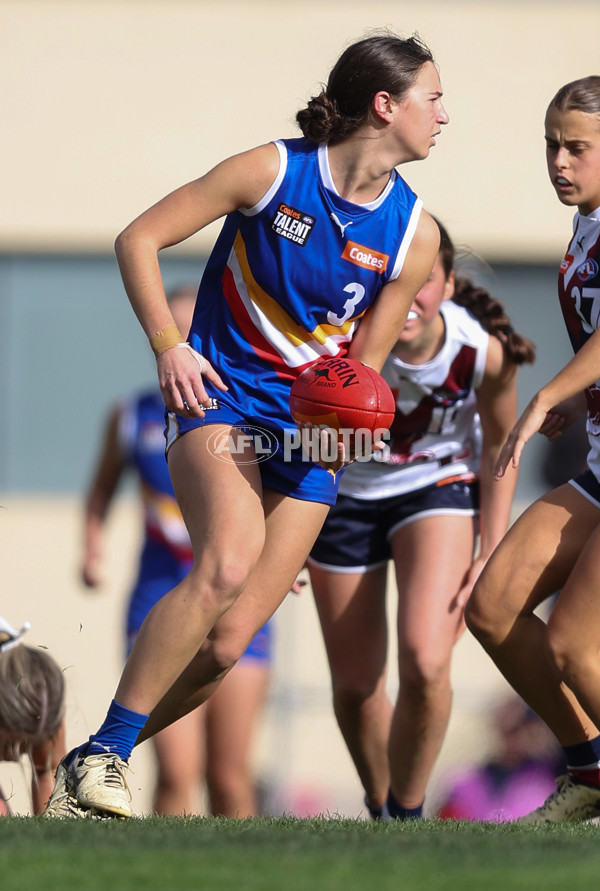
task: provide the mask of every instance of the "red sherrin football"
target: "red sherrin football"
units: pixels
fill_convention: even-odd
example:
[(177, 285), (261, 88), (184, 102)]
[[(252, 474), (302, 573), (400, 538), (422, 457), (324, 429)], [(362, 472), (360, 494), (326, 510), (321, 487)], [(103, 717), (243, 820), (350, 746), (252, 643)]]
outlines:
[(380, 374), (359, 361), (348, 358), (328, 358), (319, 360), (304, 370), (292, 384), (289, 403), (292, 416), (297, 423), (310, 423), (339, 430), (365, 430), (372, 433), (389, 429), (395, 413), (395, 401), (391, 390)]

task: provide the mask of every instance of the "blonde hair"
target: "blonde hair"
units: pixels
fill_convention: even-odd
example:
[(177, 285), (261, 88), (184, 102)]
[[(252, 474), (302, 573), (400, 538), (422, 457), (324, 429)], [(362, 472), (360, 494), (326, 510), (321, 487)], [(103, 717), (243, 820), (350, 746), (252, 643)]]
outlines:
[(560, 88), (550, 103), (550, 107), (554, 106), (559, 110), (571, 110), (600, 116), (600, 76), (592, 75), (571, 82)]
[(65, 687), (63, 673), (53, 658), (44, 650), (20, 644), (0, 653), (0, 728), (6, 732), (24, 737), (28, 745), (35, 745), (46, 741), (58, 731), (64, 717), (64, 697)]

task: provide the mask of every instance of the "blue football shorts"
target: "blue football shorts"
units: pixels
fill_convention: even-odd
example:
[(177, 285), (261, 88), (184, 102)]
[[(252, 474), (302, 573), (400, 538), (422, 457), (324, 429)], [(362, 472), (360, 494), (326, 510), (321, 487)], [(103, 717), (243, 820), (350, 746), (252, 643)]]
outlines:
[[(267, 664), (271, 664), (273, 656), (273, 619), (270, 619), (255, 635), (240, 658), (240, 662), (247, 660)], [(127, 633), (127, 648), (126, 655), (129, 656), (139, 632), (139, 630), (129, 630)]]
[[(335, 503), (341, 477), (343, 471), (333, 474), (311, 460), (303, 451), (299, 444), (298, 432), (294, 429), (275, 429), (265, 424), (264, 420), (248, 418), (226, 403), (219, 394), (216, 405), (208, 409), (204, 418), (188, 418), (172, 412), (166, 412), (166, 454), (175, 441), (190, 430), (210, 425), (223, 424), (236, 427), (244, 432), (244, 440), (251, 439), (259, 468), (263, 486), (300, 500), (313, 501), (330, 505)], [(214, 440), (209, 439), (208, 444), (212, 449), (215, 460), (225, 460), (225, 451), (217, 431)]]
[(340, 494), (336, 503), (331, 509), (308, 559), (309, 566), (313, 564), (333, 572), (358, 572), (372, 570), (385, 564), (392, 556), (389, 542), (397, 530), (419, 519), (429, 516), (476, 516), (479, 512), (479, 485), (477, 481), (455, 481), (444, 483), (438, 483), (404, 494), (376, 500), (360, 499)]
[[(130, 653), (146, 615), (157, 601), (183, 580), (191, 568), (192, 561), (180, 559), (160, 543), (147, 540), (142, 552), (139, 575), (130, 598), (127, 616), (126, 647), (126, 657)], [(273, 621), (269, 620), (256, 634), (241, 657), (270, 663), (272, 658)]]
[(273, 650), (273, 628), (274, 620), (270, 619), (256, 634), (244, 652), (239, 662), (246, 660), (270, 664), (272, 662)]

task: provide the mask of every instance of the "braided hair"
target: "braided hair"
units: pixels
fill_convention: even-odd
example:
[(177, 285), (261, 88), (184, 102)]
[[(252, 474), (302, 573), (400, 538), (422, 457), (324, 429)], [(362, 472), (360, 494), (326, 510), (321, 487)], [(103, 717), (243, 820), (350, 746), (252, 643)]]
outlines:
[[(490, 295), (486, 289), (473, 283), (469, 277), (457, 276), (455, 280), (455, 290), (452, 298), (453, 302), (466, 309), (481, 325), (486, 332), (500, 340), (506, 357), (513, 363), (517, 365), (534, 362), (536, 353), (534, 344), (530, 340), (519, 334), (514, 330), (504, 307), (500, 301)], [(436, 219), (440, 232), (440, 255), (446, 279), (454, 269), (455, 261), (455, 247), (445, 227)]]

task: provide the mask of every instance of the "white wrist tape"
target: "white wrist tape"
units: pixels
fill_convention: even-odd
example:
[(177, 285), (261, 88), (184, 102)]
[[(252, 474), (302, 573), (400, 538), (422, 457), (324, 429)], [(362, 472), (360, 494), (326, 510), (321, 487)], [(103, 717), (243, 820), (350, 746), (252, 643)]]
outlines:
[(200, 367), (201, 374), (205, 374), (208, 368), (208, 364), (206, 359), (199, 353), (187, 342), (183, 342), (176, 344), (176, 347), (185, 348), (189, 350), (198, 363)]

